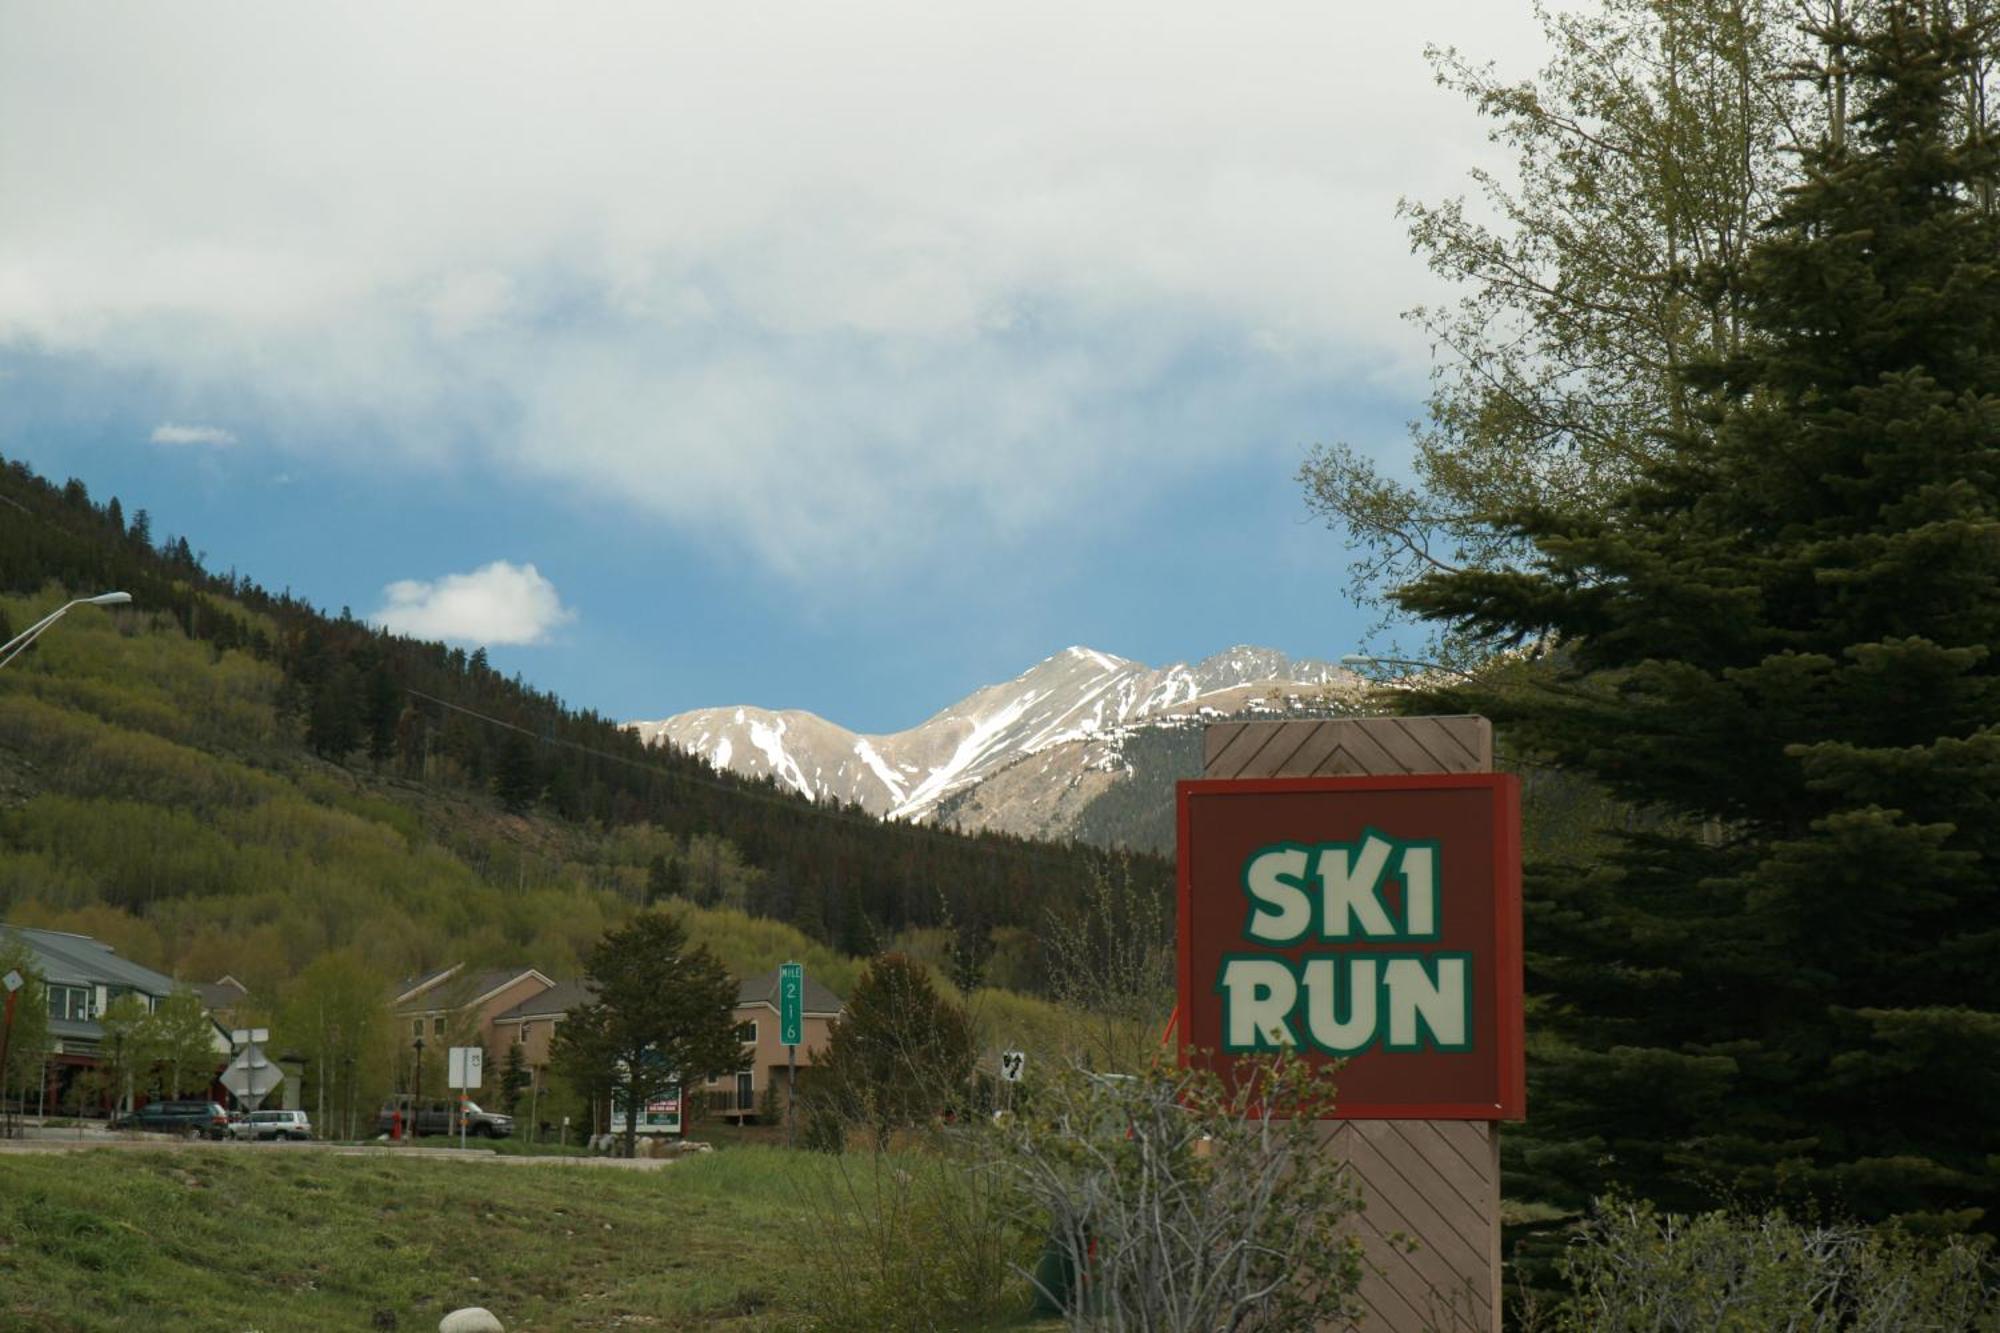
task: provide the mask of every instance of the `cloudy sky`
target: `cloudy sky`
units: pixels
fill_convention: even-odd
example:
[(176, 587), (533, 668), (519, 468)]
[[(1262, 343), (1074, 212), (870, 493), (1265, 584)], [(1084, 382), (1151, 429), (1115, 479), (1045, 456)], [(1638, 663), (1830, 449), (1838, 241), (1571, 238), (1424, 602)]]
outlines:
[(1432, 84), (1422, 47), (1445, 42), (1527, 74), (1540, 54), (1527, 0), (1362, 3), (720, 6), (672, 4), (113, 4), (0, 0), (0, 453), (152, 513), (155, 533), (186, 534), (211, 564), (414, 633), (490, 645), (495, 662), (581, 705), (629, 719), (733, 702), (810, 708), (858, 729), (893, 730), (1073, 642), (1161, 665), (1248, 641), (1316, 657), (1350, 652), (1367, 618), (1342, 602), (1341, 543), (1307, 516), (1292, 474), (1311, 443), (1342, 439), (1395, 458), (1424, 392), (1428, 351), (1398, 312), (1438, 295), (1393, 216), (1397, 197), (1444, 198), (1493, 152), (1471, 110)]

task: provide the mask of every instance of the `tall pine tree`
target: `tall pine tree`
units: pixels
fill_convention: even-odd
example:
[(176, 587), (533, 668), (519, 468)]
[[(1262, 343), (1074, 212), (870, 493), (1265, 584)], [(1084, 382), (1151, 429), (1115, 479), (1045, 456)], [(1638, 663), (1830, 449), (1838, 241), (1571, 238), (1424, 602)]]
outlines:
[(1711, 408), (1598, 518), (1523, 510), (1497, 516), (1533, 547), (1533, 561), (1515, 570), (1432, 575), (1401, 591), (1403, 606), (1501, 644), (1541, 643), (1555, 664), (1536, 684), (1454, 690), (1453, 704), (1491, 712), (1516, 744), (1597, 779), (1649, 815), (1606, 866), (1531, 869), (1529, 945), (1540, 1055), (1521, 1167), (1581, 1192), (1612, 1178), (1670, 1203), (1807, 1194), (1861, 1214), (1954, 1229), (2000, 1222), (2000, 828), (2000, 360), (2000, 164), (1960, 102), (1979, 81), (1983, 35), (1954, 22), (1947, 4), (1903, 0), (1882, 7), (1866, 31), (1823, 30), (1828, 77), (1853, 75), (1854, 122), (1806, 154), (1806, 174), (1732, 284), (1754, 334), (1741, 354), (1693, 373)]

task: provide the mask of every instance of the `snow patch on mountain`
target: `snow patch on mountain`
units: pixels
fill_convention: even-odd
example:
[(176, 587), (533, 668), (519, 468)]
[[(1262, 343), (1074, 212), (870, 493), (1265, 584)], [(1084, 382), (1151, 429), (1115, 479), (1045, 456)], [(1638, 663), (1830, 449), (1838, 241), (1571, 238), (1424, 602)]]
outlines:
[(1158, 669), (1077, 644), (1043, 661), (1007, 682), (982, 689), (908, 730), (887, 735), (859, 735), (806, 711), (777, 712), (750, 706), (698, 710), (657, 721), (628, 724), (649, 744), (667, 743), (704, 757), (715, 767), (773, 779), (806, 796), (851, 802), (890, 817), (917, 819), (931, 817), (939, 803), (1029, 756), (1082, 744), (1089, 750), (1088, 766), (1108, 773), (1118, 768), (1116, 738), (1125, 730), (1158, 718), (1200, 715), (1211, 701), (1235, 710), (1264, 697), (1294, 700), (1317, 693), (1352, 694), (1361, 684), (1355, 674), (1322, 661), (1293, 661), (1276, 650), (1241, 645), (1194, 664), (1179, 663)]

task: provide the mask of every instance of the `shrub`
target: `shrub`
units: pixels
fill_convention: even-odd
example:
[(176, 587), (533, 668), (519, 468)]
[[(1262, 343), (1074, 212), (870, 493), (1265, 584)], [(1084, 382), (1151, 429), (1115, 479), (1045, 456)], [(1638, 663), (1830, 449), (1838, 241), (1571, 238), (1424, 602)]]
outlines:
[(1546, 1314), (1529, 1310), (1523, 1326), (1549, 1333), (1766, 1333), (1782, 1329), (1816, 1333), (1937, 1333), (2000, 1329), (2000, 1287), (1985, 1244), (1958, 1237), (1930, 1244), (1893, 1226), (1803, 1224), (1780, 1211), (1745, 1218), (1716, 1211), (1691, 1217), (1658, 1213), (1650, 1203), (1602, 1201), (1557, 1265), (1571, 1292), (1558, 1308)]
[(1233, 1089), (1208, 1070), (1155, 1063), (1139, 1076), (1102, 1075), (1071, 1067), (1042, 1082), (1024, 1084), (1021, 1109), (1002, 1117), (991, 1140), (993, 1166), (1031, 1216), (1048, 1227), (1053, 1254), (1033, 1281), (1046, 1300), (1064, 1310), (1073, 1329), (1292, 1329), (1360, 1312), (1356, 1299), (1363, 1264), (1360, 1240), (1348, 1224), (1361, 1205), (1346, 1166), (1326, 1150), (1317, 1120), (1333, 1105), (1331, 1074), (1283, 1057), (1240, 1062)]

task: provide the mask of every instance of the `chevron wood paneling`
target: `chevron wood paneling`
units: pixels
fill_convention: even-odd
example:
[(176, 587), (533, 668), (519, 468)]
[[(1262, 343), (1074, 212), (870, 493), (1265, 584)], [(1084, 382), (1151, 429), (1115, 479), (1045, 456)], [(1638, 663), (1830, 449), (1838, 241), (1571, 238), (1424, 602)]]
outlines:
[[(1329, 1150), (1346, 1157), (1367, 1203), (1358, 1224), (1369, 1262), (1360, 1295), (1368, 1312), (1358, 1326), (1363, 1333), (1497, 1333), (1501, 1325), (1498, 1125), (1442, 1120), (1354, 1120), (1326, 1122)], [(1490, 771), (1492, 763), (1491, 722), (1475, 716), (1215, 723), (1205, 728), (1204, 777), (1222, 779)], [(1345, 1330), (1355, 1325), (1328, 1323), (1325, 1328)]]

